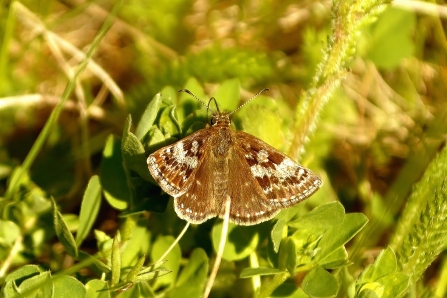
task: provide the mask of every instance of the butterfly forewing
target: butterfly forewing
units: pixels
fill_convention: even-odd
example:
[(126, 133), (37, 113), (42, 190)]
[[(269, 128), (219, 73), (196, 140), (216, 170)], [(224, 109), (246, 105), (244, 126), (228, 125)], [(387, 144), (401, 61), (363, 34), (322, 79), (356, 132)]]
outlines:
[(188, 190), (194, 176), (205, 155), (209, 152), (207, 149), (209, 145), (208, 141), (210, 134), (209, 130), (203, 129), (194, 133), (171, 145), (162, 148), (150, 155), (147, 160), (149, 171), (156, 181), (165, 192), (174, 197), (180, 196)]
[(310, 196), (321, 187), (322, 183), (321, 179), (312, 172), (298, 164), (268, 144), (253, 136), (243, 132), (236, 132), (235, 135), (237, 146), (245, 160), (252, 176), (262, 190), (264, 203), (281, 208), (285, 208), (293, 205), (305, 199)]

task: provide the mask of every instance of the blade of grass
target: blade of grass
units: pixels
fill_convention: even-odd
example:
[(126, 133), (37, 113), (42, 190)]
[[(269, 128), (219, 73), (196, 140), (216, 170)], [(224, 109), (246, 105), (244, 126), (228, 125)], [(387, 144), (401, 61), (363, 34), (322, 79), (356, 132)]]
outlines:
[[(26, 157), (23, 163), (11, 177), (8, 189), (6, 191), (5, 196), (6, 200), (12, 200), (12, 196), (16, 193), (21, 178), (30, 168), (48, 137), (52, 128), (54, 126), (60, 115), (64, 105), (75, 86), (76, 80), (85, 69), (95, 51), (99, 46), (99, 44), (112, 25), (113, 18), (117, 13), (122, 4), (122, 1), (118, 1), (113, 7), (108, 17), (104, 22), (94, 39), (91, 46), (87, 52), (84, 59), (78, 66), (71, 80), (69, 80), (60, 100), (55, 107), (41, 132), (37, 138), (30, 151)], [(23, 5), (18, 2), (14, 2), (15, 9), (26, 9)]]
[(14, 16), (14, 11), (11, 9), (7, 19), (2, 44), (0, 48), (0, 88), (6, 95), (6, 92), (9, 88), (9, 81), (7, 73), (8, 73), (7, 68), (7, 61), (8, 61), (7, 57), (9, 53), (10, 49), (9, 45), (10, 45), (13, 36), (15, 19)]

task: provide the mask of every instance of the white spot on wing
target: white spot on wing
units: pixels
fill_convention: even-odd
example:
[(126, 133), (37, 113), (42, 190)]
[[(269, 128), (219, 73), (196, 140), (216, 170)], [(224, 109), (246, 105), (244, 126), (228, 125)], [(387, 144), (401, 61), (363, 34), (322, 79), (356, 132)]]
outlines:
[(168, 193), (173, 196), (178, 196), (179, 190), (177, 187), (169, 183), (164, 177), (159, 168), (157, 163), (156, 158), (154, 155), (150, 155), (147, 160), (148, 167), (151, 173), (155, 180), (159, 183), (160, 187)]
[(197, 154), (198, 150), (199, 144), (197, 140), (194, 140), (192, 143), (192, 145), (191, 152), (195, 154)]
[(268, 175), (268, 173), (267, 169), (262, 166), (258, 164), (257, 164), (250, 167), (252, 174), (256, 177), (262, 177), (266, 175)]
[(268, 162), (268, 152), (264, 149), (260, 150), (257, 154), (257, 162), (260, 163)]
[(196, 168), (198, 164), (198, 158), (194, 156), (193, 157), (189, 156), (186, 156), (187, 152), (188, 151), (183, 150), (184, 146), (183, 142), (179, 142), (174, 145), (174, 150), (173, 155), (176, 161), (180, 163), (185, 164), (190, 168)]
[(284, 159), (280, 164), (276, 166), (277, 171), (281, 174), (282, 177), (286, 178), (294, 175), (297, 169), (300, 168), (300, 173), (301, 175), (301, 170), (304, 174), (304, 169), (302, 168), (296, 163), (290, 159), (288, 158), (284, 158)]
[[(305, 170), (295, 162), (288, 158), (284, 158), (284, 160), (278, 165), (274, 164), (274, 169), (265, 167), (259, 163), (250, 167), (252, 174), (256, 177), (265, 177), (263, 176), (271, 177), (273, 176), (281, 180), (294, 176), (297, 169), (300, 169), (299, 175), (304, 174)], [(260, 153), (265, 150), (261, 150), (258, 154), (257, 159), (262, 158), (266, 155)]]

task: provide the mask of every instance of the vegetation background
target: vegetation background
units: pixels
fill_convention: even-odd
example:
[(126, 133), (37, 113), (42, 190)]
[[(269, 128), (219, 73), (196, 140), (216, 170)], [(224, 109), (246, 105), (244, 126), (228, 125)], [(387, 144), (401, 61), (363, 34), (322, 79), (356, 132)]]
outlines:
[(186, 224), (176, 216), (170, 198), (161, 192), (146, 170), (145, 159), (149, 153), (194, 131), (207, 120), (207, 112), (190, 96), (176, 94), (176, 90), (187, 87), (204, 101), (214, 95), (222, 108), (233, 109), (264, 87), (271, 89), (233, 115), (235, 127), (256, 135), (322, 176), (325, 186), (307, 201), (280, 213), (275, 220), (252, 227), (231, 226), (224, 258), (210, 297), (446, 297), (447, 280), (446, 239), (447, 227), (446, 188), (447, 150), (445, 146), (447, 127), (447, 52), (446, 27), (447, 7), (444, 2), (396, 1), (211, 1), (207, 0), (141, 1), (88, 1), (77, 0), (3, 1), (0, 7), (0, 278), (3, 297), (61, 297), (69, 291), (71, 297), (198, 297), (203, 292), (222, 226), (221, 220), (210, 220), (200, 226), (191, 226), (176, 245), (174, 241)]

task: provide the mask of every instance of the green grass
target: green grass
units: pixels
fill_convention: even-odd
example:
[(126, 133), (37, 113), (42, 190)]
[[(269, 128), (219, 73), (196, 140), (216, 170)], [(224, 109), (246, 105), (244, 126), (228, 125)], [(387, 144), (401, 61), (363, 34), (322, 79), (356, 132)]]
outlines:
[(389, 6), (388, 1), (280, 2), (224, 2), (162, 1), (155, 4), (144, 1), (13, 1), (0, 9), (0, 211), (0, 284), (3, 297), (60, 297), (69, 290), (72, 297), (201, 297), (210, 273), (221, 234), (222, 220), (212, 219), (200, 225), (188, 226), (176, 216), (171, 198), (160, 190), (147, 170), (146, 159), (150, 153), (203, 127), (210, 117), (204, 107), (189, 95), (175, 92), (186, 87), (204, 101), (214, 95), (221, 108), (232, 110), (263, 88), (271, 89), (233, 114), (234, 128), (257, 136), (320, 175), (325, 185), (311, 198), (278, 214), (273, 220), (250, 227), (230, 225), (220, 268), (210, 297), (445, 297), (446, 291), (447, 264), (443, 253), (446, 241), (446, 187), (447, 151), (445, 144), (447, 121), (445, 59), (447, 48), (444, 14), (428, 14), (437, 6), (416, 2), (406, 8)]

